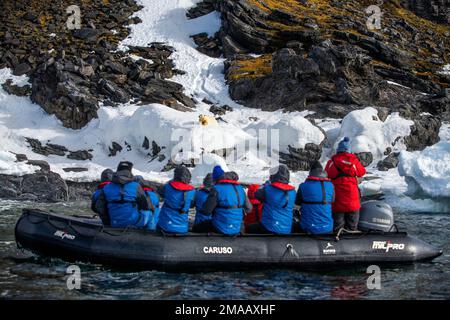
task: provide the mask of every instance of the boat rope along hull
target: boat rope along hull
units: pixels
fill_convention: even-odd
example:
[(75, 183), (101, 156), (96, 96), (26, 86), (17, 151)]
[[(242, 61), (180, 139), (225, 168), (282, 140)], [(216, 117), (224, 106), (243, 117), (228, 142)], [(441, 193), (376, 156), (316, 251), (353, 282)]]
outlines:
[(16, 241), (18, 245), (33, 252), (46, 256), (55, 257), (70, 261), (80, 261), (134, 269), (188, 270), (211, 269), (242, 269), (254, 267), (314, 267), (351, 264), (367, 264), (406, 263), (431, 260), (441, 255), (442, 251), (420, 240), (403, 233), (392, 232), (386, 233), (346, 234), (341, 236), (338, 242), (333, 235), (314, 236), (310, 235), (244, 235), (232, 237), (214, 234), (163, 235), (157, 232), (134, 229), (115, 229), (102, 226), (99, 220), (78, 218), (33, 210), (25, 209), (16, 226), (15, 231)]

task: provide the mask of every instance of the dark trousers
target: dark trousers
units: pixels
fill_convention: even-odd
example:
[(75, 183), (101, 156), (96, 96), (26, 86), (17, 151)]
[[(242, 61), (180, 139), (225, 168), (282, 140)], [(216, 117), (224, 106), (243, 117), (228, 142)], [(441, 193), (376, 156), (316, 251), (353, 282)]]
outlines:
[(212, 223), (212, 220), (207, 220), (200, 223), (193, 225), (192, 230), (192, 232), (197, 233), (203, 233), (214, 232), (218, 232), (215, 228)]
[(338, 231), (339, 229), (344, 228), (348, 230), (355, 231), (357, 230), (359, 219), (359, 210), (352, 212), (339, 213), (335, 213), (333, 212), (334, 227), (334, 231)]
[(246, 233), (251, 234), (269, 234), (273, 233), (271, 232), (264, 227), (261, 223), (257, 223), (253, 224), (250, 224), (246, 226)]

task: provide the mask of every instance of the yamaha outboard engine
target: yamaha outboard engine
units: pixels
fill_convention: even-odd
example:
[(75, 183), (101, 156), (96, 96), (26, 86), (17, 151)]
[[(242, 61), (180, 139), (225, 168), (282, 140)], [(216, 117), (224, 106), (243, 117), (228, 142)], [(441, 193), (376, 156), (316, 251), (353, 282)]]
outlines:
[(393, 211), (391, 206), (381, 201), (377, 201), (368, 201), (362, 204), (360, 211), (360, 216), (358, 228), (363, 231), (368, 230), (373, 230), (387, 232), (391, 231), (392, 227), (394, 223), (394, 218)]

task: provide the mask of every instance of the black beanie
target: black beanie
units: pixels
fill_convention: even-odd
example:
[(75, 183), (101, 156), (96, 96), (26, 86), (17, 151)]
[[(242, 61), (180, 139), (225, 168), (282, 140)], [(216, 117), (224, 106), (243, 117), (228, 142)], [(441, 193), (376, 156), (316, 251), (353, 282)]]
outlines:
[(184, 182), (182, 183), (189, 184), (191, 181), (191, 174), (189, 170), (186, 166), (182, 165), (179, 165), (175, 168), (174, 173), (174, 180), (177, 181)]
[(323, 167), (319, 161), (316, 161), (312, 164), (311, 169), (312, 170), (323, 170)]
[(319, 161), (315, 161), (312, 165), (310, 171), (309, 170), (309, 175), (310, 177), (327, 178), (327, 173), (324, 171), (322, 166), (320, 162)]
[(113, 170), (109, 169), (105, 169), (101, 174), (101, 182), (111, 181), (114, 173)]
[(132, 163), (128, 161), (121, 161), (118, 166), (117, 169), (117, 171), (127, 170), (131, 172), (133, 167), (133, 163)]

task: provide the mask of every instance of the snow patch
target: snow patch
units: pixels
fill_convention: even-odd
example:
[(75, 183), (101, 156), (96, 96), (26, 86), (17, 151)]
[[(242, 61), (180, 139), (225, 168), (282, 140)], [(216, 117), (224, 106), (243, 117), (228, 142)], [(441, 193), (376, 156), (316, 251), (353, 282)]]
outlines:
[(191, 36), (200, 33), (206, 32), (209, 36), (213, 36), (221, 27), (220, 14), (215, 11), (195, 19), (187, 19), (186, 14), (187, 10), (197, 4), (200, 0), (137, 0), (144, 8), (133, 15), (140, 17), (143, 22), (130, 26), (131, 30), (129, 37), (122, 42), (118, 49), (127, 50), (127, 46), (146, 46), (152, 42), (163, 42), (175, 48), (175, 52), (171, 56), (177, 68), (187, 72), (183, 75), (178, 75), (170, 80), (183, 84), (186, 94), (196, 95), (201, 100), (205, 97), (213, 101), (238, 107), (239, 105), (230, 99), (224, 77), (224, 59), (209, 57), (199, 52)]
[(35, 166), (28, 165), (23, 162), (16, 162), (16, 156), (8, 152), (0, 151), (0, 174), (17, 175), (21, 175), (34, 173), (35, 171), (40, 169), (39, 167)]
[(446, 64), (448, 65), (444, 65), (441, 71), (437, 72), (444, 75), (450, 75), (450, 64)]

